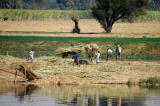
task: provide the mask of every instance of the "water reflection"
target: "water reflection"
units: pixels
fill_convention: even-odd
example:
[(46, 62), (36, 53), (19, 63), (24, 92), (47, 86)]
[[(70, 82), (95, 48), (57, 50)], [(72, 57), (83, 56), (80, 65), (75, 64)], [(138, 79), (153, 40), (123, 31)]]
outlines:
[(15, 98), (18, 98), (20, 102), (24, 101), (24, 97), (27, 96), (28, 96), (28, 99), (31, 100), (31, 96), (32, 92), (36, 90), (38, 87), (38, 86), (30, 84), (28, 85), (20, 85), (15, 87)]
[[(18, 105), (19, 103), (23, 106), (23, 105), (44, 106), (159, 106), (160, 104), (160, 90), (159, 88), (147, 87), (149, 88), (144, 87), (132, 86), (134, 87), (129, 87), (125, 85), (109, 85), (95, 86), (97, 85), (89, 86), (63, 86), (43, 85), (39, 86), (33, 85), (10, 85), (4, 86), (0, 85), (0, 106), (3, 105), (11, 106)], [(7, 97), (7, 101), (5, 101), (4, 96)], [(11, 103), (7, 102), (11, 101)]]

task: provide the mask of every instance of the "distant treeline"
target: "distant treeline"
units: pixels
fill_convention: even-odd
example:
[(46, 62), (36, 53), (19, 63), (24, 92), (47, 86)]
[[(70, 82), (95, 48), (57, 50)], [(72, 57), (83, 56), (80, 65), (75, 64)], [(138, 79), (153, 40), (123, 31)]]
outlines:
[(89, 9), (94, 5), (95, 1), (96, 0), (0, 0), (0, 8), (3, 9), (37, 9), (35, 10), (40, 9), (73, 9), (84, 10)]
[[(95, 4), (95, 0), (0, 0), (0, 9), (33, 9), (37, 10), (42, 9), (40, 10), (53, 9), (63, 9), (61, 10), (68, 9), (83, 10), (87, 10), (92, 8)], [(152, 10), (160, 10), (160, 0), (148, 0), (148, 2), (147, 9)]]
[[(77, 15), (80, 19), (91, 19), (93, 18), (91, 10), (73, 10), (75, 11), (71, 10), (32, 10), (16, 9), (1, 9), (0, 12), (0, 20), (4, 20), (5, 21), (9, 20), (14, 21), (33, 20), (42, 20), (59, 19), (71, 19), (71, 17), (73, 13)], [(160, 11), (147, 11), (147, 14), (141, 16), (134, 20), (140, 22), (145, 21), (143, 22), (150, 21), (160, 21)], [(126, 21), (124, 20), (123, 20), (121, 21)]]

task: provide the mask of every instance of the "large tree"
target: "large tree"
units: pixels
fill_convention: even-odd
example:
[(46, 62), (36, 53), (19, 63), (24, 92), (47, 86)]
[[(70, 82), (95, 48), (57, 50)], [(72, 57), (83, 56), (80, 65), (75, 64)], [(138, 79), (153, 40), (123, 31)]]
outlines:
[(160, 0), (149, 0), (148, 6), (147, 6), (149, 10), (160, 10)]
[(113, 24), (118, 20), (121, 19), (127, 19), (129, 20), (134, 19), (134, 18), (139, 16), (145, 13), (145, 10), (148, 0), (96, 0), (96, 5), (92, 8), (92, 12), (93, 16), (97, 19), (104, 29), (105, 29), (106, 33), (110, 33), (112, 29)]

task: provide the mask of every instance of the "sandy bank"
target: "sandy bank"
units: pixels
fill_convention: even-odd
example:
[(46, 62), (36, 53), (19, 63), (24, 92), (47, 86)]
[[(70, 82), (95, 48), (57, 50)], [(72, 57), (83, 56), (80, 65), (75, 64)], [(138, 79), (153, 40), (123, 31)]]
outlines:
[[(107, 62), (101, 59), (101, 63), (97, 64), (96, 63), (87, 65), (81, 65), (80, 67), (72, 65), (73, 60), (71, 59), (63, 59), (55, 57), (45, 57), (35, 58), (35, 59), (34, 63), (30, 63), (28, 62), (24, 59), (17, 58), (9, 56), (1, 56), (0, 54), (0, 67), (2, 67), (8, 70), (10, 70), (14, 71), (13, 68), (13, 64), (25, 64), (31, 67), (35, 74), (41, 77), (41, 79), (39, 80), (33, 81), (29, 83), (41, 84), (45, 83), (60, 84), (76, 84), (81, 85), (85, 84), (106, 83), (126, 83), (130, 81), (134, 83), (138, 83), (139, 79), (144, 78), (153, 77), (157, 76), (160, 77), (160, 62), (158, 61), (120, 61), (110, 60)], [(14, 75), (9, 74), (5, 72), (0, 71), (0, 80), (11, 81), (15, 80), (14, 79)], [(20, 78), (16, 79), (19, 81), (24, 81), (24, 79)]]

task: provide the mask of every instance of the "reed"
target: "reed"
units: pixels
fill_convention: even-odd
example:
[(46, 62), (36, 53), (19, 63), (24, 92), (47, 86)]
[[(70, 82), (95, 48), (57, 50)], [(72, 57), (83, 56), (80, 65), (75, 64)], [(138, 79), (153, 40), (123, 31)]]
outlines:
[[(56, 19), (70, 19), (73, 12), (73, 10), (23, 10), (17, 9), (15, 10), (11, 9), (5, 10), (7, 9), (3, 9), (1, 10), (0, 11), (0, 20), (3, 20), (4, 17), (8, 17), (8, 19), (13, 21), (16, 20), (20, 20), (18, 21), (25, 20), (41, 20)], [(91, 11), (87, 10), (82, 10), (84, 11), (78, 10), (74, 10), (74, 12), (76, 12), (79, 18), (84, 19), (85, 17), (85, 19), (93, 17), (91, 15)]]
[[(0, 12), (0, 20), (2, 20), (5, 18), (3, 17), (8, 17), (8, 19), (13, 21), (16, 20), (22, 21), (23, 20), (41, 20), (58, 19), (70, 19), (73, 12), (77, 12), (76, 13), (80, 19), (89, 19), (93, 18), (91, 11), (92, 10), (30, 10), (16, 9), (12, 10), (14, 9), (1, 9)], [(160, 21), (160, 11), (148, 11), (147, 10), (146, 15), (141, 16), (136, 19), (136, 21), (144, 22), (149, 21)]]

